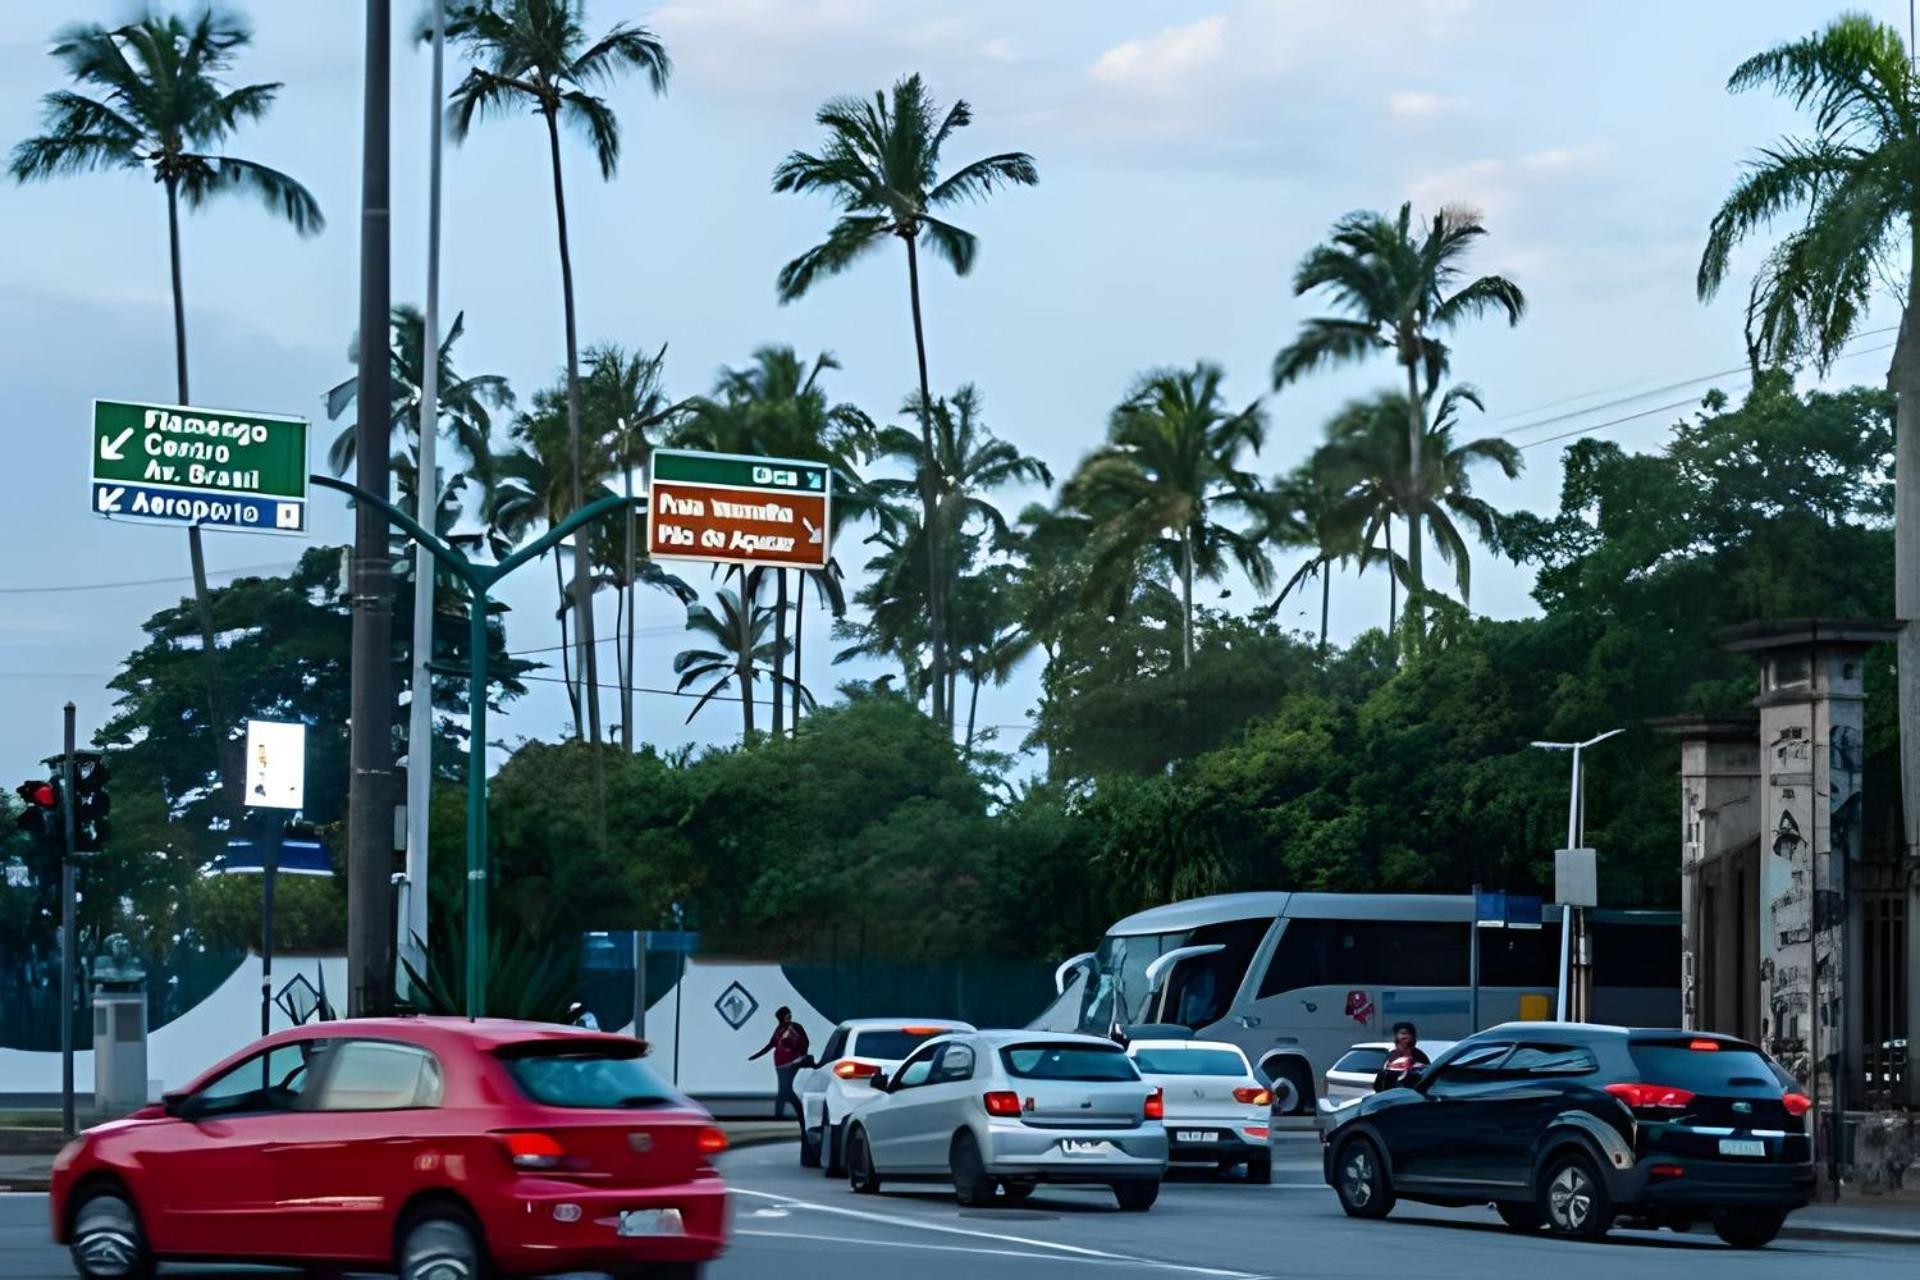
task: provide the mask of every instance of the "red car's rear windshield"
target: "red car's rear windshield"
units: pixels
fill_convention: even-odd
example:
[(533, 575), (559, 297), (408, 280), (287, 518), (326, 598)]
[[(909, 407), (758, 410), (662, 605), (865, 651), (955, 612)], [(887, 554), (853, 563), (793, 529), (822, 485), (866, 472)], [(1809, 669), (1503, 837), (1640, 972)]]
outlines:
[(673, 1090), (641, 1059), (645, 1049), (637, 1043), (629, 1047), (608, 1041), (582, 1045), (558, 1041), (536, 1041), (504, 1048), (498, 1052), (519, 1089), (531, 1100), (547, 1106), (590, 1109), (642, 1108), (674, 1105), (679, 1100)]

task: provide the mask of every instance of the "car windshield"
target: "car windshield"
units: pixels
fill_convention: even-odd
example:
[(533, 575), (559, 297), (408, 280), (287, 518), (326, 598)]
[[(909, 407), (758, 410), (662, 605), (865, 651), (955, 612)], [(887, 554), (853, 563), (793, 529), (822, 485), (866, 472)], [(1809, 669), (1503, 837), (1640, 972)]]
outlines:
[(1388, 1052), (1383, 1048), (1356, 1048), (1350, 1050), (1335, 1063), (1332, 1070), (1336, 1072), (1371, 1075), (1377, 1074), (1384, 1065)]
[(949, 1029), (941, 1028), (871, 1029), (857, 1031), (849, 1051), (852, 1056), (870, 1059), (899, 1061), (904, 1059), (916, 1048), (929, 1039), (950, 1033)]
[(1643, 1080), (1707, 1095), (1752, 1091), (1773, 1092), (1796, 1086), (1770, 1060), (1754, 1049), (1731, 1045), (1712, 1051), (1695, 1050), (1683, 1044), (1634, 1043), (1629, 1052)]
[(1133, 1055), (1139, 1071), (1148, 1074), (1235, 1077), (1246, 1077), (1250, 1071), (1242, 1056), (1232, 1050), (1187, 1047), (1137, 1048)]
[(1139, 1076), (1132, 1062), (1122, 1050), (1093, 1045), (1028, 1044), (1004, 1047), (1000, 1052), (1002, 1063), (1010, 1075), (1021, 1079), (1090, 1082), (1112, 1082), (1137, 1080)]
[(642, 1047), (637, 1044), (628, 1052), (623, 1046), (596, 1044), (589, 1048), (558, 1042), (540, 1042), (505, 1049), (500, 1054), (517, 1086), (534, 1102), (556, 1107), (602, 1109), (670, 1106), (677, 1101), (673, 1090), (641, 1060)]

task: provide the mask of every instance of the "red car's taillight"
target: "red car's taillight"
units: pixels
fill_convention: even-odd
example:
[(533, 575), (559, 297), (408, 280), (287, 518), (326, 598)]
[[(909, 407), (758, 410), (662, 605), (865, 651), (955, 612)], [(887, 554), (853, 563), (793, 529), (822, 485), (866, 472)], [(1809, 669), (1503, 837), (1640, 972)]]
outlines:
[(1790, 1116), (1797, 1118), (1805, 1116), (1812, 1107), (1813, 1103), (1808, 1095), (1795, 1091), (1789, 1091), (1784, 1093), (1781, 1100), (1784, 1107)]
[(535, 1132), (510, 1132), (497, 1135), (508, 1153), (511, 1163), (519, 1169), (543, 1170), (559, 1168), (566, 1154), (558, 1141), (550, 1134)]
[(1018, 1094), (1011, 1091), (995, 1091), (986, 1093), (983, 1097), (983, 1104), (989, 1116), (1003, 1118), (1018, 1118), (1022, 1112), (1022, 1104)]
[(1164, 1096), (1162, 1090), (1156, 1086), (1146, 1099), (1144, 1109), (1144, 1118), (1150, 1120), (1163, 1120), (1165, 1115)]
[(1241, 1087), (1233, 1089), (1233, 1096), (1237, 1102), (1244, 1104), (1266, 1106), (1272, 1103), (1272, 1095), (1270, 1091), (1264, 1088), (1248, 1087)]
[(1679, 1087), (1637, 1082), (1623, 1082), (1605, 1085), (1606, 1092), (1619, 1099), (1631, 1109), (1679, 1110), (1687, 1106), (1695, 1095), (1690, 1091)]
[(701, 1130), (696, 1141), (697, 1151), (704, 1156), (718, 1155), (728, 1149), (729, 1142), (725, 1133), (717, 1127), (708, 1126)]

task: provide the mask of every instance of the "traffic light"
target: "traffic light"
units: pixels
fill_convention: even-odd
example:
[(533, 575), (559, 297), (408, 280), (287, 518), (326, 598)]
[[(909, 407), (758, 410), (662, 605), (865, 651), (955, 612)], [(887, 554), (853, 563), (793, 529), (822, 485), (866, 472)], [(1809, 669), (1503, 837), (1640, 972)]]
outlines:
[(72, 800), (74, 811), (74, 851), (79, 854), (96, 854), (103, 851), (110, 835), (110, 825), (106, 819), (110, 809), (110, 798), (106, 789), (110, 774), (104, 756), (95, 752), (76, 752), (73, 759), (74, 794)]
[(60, 836), (60, 793), (57, 780), (34, 780), (21, 783), (14, 789), (25, 805), (25, 809), (16, 819), (16, 827), (39, 840), (57, 840)]

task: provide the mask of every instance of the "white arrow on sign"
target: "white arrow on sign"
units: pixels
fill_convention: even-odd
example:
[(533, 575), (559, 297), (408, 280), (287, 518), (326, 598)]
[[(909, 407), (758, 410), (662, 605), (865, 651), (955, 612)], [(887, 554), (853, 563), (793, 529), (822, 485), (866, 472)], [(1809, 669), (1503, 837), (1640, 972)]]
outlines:
[(803, 517), (801, 522), (808, 533), (810, 544), (820, 544), (823, 540), (823, 530), (812, 525), (811, 521)]
[(102, 438), (100, 442), (101, 456), (102, 460), (121, 460), (124, 456), (122, 450), (127, 441), (134, 432), (134, 427), (128, 427), (112, 440)]
[(125, 487), (117, 486), (113, 487), (104, 487), (96, 491), (97, 510), (104, 513), (112, 513), (120, 511), (120, 502), (125, 492)]

